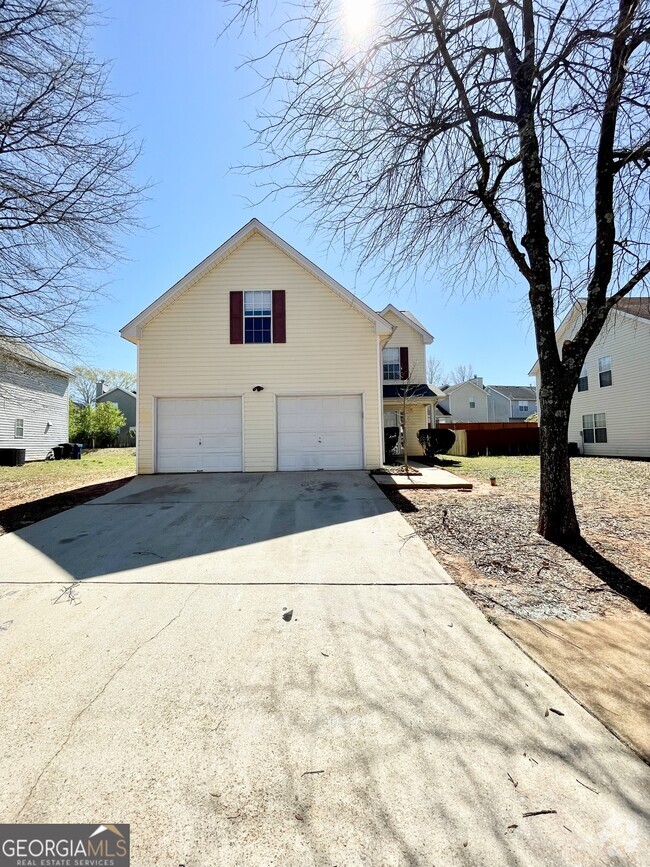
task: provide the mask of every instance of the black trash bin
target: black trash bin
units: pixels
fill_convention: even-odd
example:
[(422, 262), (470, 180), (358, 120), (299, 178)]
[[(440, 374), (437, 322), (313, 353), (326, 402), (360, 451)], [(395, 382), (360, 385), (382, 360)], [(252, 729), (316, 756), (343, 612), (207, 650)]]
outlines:
[(7, 448), (5, 449), (0, 449), (0, 466), (23, 466), (25, 462), (25, 449), (13, 448)]
[(62, 459), (70, 459), (72, 455), (72, 443), (60, 443), (59, 446), (62, 450)]
[(63, 448), (60, 446), (55, 446), (51, 449), (54, 455), (55, 460), (61, 460), (63, 455)]
[(83, 444), (77, 443), (72, 443), (72, 459), (76, 460), (80, 460), (82, 455)]

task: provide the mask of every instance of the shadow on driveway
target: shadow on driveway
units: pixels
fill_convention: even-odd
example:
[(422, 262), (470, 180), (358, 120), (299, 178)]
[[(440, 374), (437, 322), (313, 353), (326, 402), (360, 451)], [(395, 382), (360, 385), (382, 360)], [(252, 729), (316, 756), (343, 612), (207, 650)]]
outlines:
[(0, 539), (0, 556), (13, 567), (0, 578), (4, 581), (33, 583), (98, 578), (159, 583), (452, 583), (370, 477), (365, 472), (317, 472), (305, 473), (235, 474), (142, 476), (103, 497)]
[(121, 479), (85, 486), (28, 502), (9, 507), (0, 511), (0, 535), (16, 531), (79, 505), (107, 494), (121, 487), (131, 480), (133, 476), (128, 476)]

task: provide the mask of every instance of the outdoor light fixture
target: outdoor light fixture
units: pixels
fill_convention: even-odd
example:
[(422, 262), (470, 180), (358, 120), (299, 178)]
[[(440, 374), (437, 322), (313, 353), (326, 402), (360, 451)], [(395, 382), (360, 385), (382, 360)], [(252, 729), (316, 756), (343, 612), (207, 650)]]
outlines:
[(263, 389), (263, 387), (259, 385), (256, 386), (252, 388), (254, 389), (251, 389), (255, 392), (261, 392)]

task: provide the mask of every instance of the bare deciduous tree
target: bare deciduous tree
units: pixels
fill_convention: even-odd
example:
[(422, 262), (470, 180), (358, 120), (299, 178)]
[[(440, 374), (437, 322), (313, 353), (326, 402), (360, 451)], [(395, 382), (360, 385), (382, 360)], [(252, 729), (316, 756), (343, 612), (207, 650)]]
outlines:
[(448, 373), (447, 378), (449, 383), (453, 385), (457, 385), (471, 379), (476, 376), (472, 364), (459, 364)]
[[(255, 65), (270, 87), (258, 131), (265, 172), (276, 168), (272, 189), (295, 190), (304, 206), (312, 208), (320, 229), (340, 234), (347, 247), (405, 269), (446, 262), (483, 283), (503, 270), (518, 273), (528, 294), (541, 372), (541, 470), (539, 532), (553, 541), (568, 542), (580, 537), (571, 488), (567, 440), (570, 404), (585, 356), (617, 302), (642, 284), (650, 272), (648, 199), (650, 172), (650, 6), (640, 0), (428, 0), (377, 4), (374, 28), (349, 39), (339, 0), (288, 4), (286, 36)], [(584, 318), (575, 336), (558, 349), (555, 337), (555, 315), (577, 297), (584, 297)], [(256, 0), (230, 2), (239, 21), (259, 17)]]
[(97, 392), (97, 382), (102, 380), (107, 390), (118, 387), (133, 391), (136, 385), (136, 375), (128, 371), (116, 369), (96, 369), (83, 365), (75, 365), (71, 371), (74, 376), (71, 386), (71, 390), (75, 400), (85, 406), (94, 405)]
[(116, 233), (134, 224), (133, 210), (142, 197), (142, 189), (132, 180), (131, 171), (138, 149), (119, 121), (116, 101), (107, 86), (108, 66), (95, 60), (89, 50), (89, 29), (93, 22), (91, 3), (86, 0), (2, 0), (0, 12), (0, 332), (38, 346), (56, 346), (81, 323), (84, 310), (97, 291), (96, 273), (114, 258)]
[(428, 353), (426, 360), (426, 370), (427, 382), (439, 386), (443, 384), (443, 380), (445, 377), (443, 362), (436, 356)]

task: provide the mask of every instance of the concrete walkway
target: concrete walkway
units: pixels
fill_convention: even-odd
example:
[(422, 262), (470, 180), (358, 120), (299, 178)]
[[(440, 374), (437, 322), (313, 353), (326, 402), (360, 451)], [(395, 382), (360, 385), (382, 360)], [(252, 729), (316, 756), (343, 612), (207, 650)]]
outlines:
[(407, 475), (402, 473), (374, 473), (373, 477), (376, 483), (381, 487), (400, 489), (414, 488), (419, 489), (429, 488), (434, 489), (443, 489), (472, 490), (473, 485), (457, 475), (439, 467), (431, 467), (411, 461), (411, 466), (415, 467), (419, 473)]
[(0, 661), (4, 679), (0, 718), (0, 820), (30, 822), (130, 822), (134, 865), (261, 865), (449, 865), (645, 864), (649, 846), (650, 770), (482, 616), (438, 565), (370, 478), (362, 473), (140, 478), (104, 498), (0, 539)]

